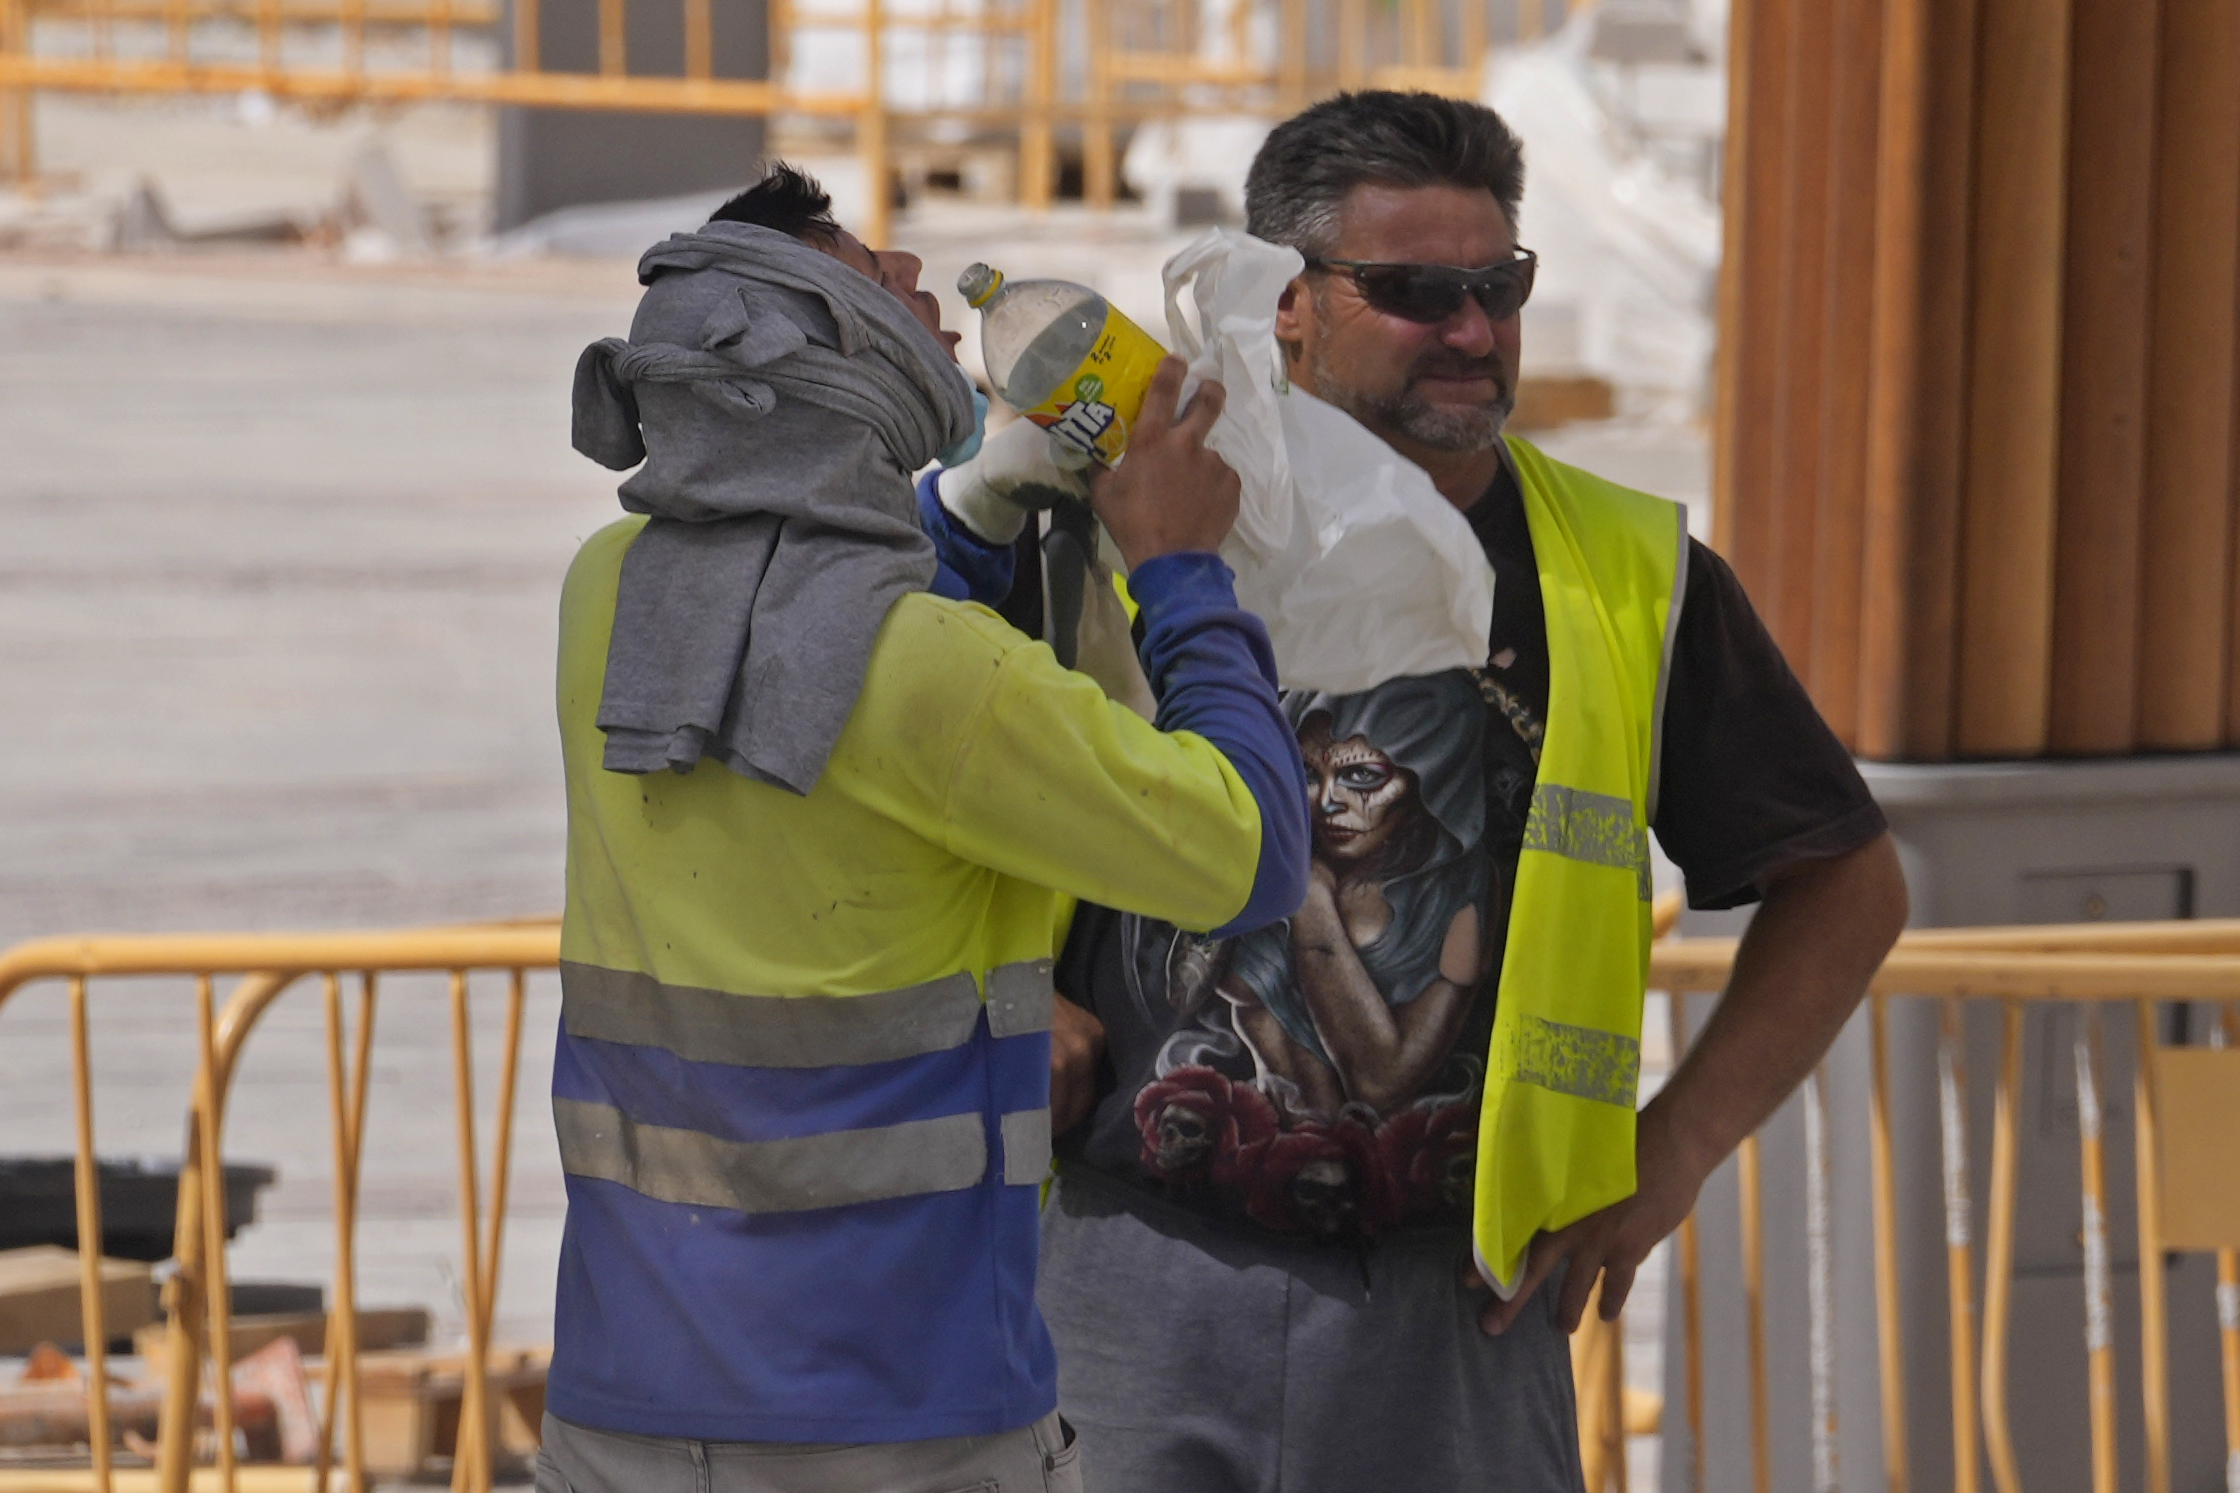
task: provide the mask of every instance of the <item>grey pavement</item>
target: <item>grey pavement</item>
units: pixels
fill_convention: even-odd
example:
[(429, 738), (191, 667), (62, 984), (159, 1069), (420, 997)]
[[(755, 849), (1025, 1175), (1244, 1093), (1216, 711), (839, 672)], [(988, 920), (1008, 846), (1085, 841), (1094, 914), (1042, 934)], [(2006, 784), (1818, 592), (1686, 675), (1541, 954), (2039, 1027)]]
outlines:
[[(367, 273), (277, 256), (213, 260), (0, 261), (0, 942), (58, 932), (363, 926), (532, 915), (559, 908), (562, 808), (549, 698), (556, 592), (573, 545), (615, 513), (611, 478), (567, 447), (568, 374), (582, 344), (625, 327), (635, 288), (625, 265)], [(367, 1146), (362, 1300), (435, 1307), (441, 1331), (456, 1332), (458, 1221), (447, 991), (400, 981), (382, 995)], [(319, 1280), (331, 1268), (330, 1163), (322, 1003), (311, 985), (282, 1000), (247, 1050), (227, 1135), (231, 1155), (278, 1164), (282, 1178), (233, 1260), (242, 1277)], [(176, 1154), (194, 1047), (190, 989), (170, 982), (116, 980), (94, 986), (98, 1137), (104, 1152)], [(538, 982), (525, 1041), (513, 1218), (504, 1265), (499, 1336), (547, 1337), (560, 1188), (544, 1098), (557, 993)], [(65, 1152), (71, 1143), (61, 992), (43, 985), (0, 1012), (0, 1152)], [(476, 996), (485, 1167), (504, 995), (496, 983)]]

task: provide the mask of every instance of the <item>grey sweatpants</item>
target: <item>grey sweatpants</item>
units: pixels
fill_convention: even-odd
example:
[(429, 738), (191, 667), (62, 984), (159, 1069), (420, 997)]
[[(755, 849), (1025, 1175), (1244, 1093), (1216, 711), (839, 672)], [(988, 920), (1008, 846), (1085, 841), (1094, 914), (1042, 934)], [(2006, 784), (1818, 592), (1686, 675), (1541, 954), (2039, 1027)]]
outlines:
[(535, 1493), (1083, 1493), (1077, 1446), (1055, 1411), (1037, 1423), (1008, 1433), (892, 1443), (827, 1445), (815, 1444), (709, 1442), (592, 1430), (546, 1416), (535, 1471)]
[(1080, 1434), (1088, 1493), (1578, 1493), (1582, 1486), (1568, 1340), (1554, 1325), (1555, 1284), (1498, 1340), (1479, 1330), (1476, 1312), (1490, 1298), (1464, 1290), (1458, 1268), (1468, 1244), (1461, 1232), (1429, 1232), (1382, 1241), (1367, 1256), (1219, 1227), (1089, 1174), (1063, 1173), (1044, 1212), (1038, 1299), (1057, 1344), (1061, 1401)]

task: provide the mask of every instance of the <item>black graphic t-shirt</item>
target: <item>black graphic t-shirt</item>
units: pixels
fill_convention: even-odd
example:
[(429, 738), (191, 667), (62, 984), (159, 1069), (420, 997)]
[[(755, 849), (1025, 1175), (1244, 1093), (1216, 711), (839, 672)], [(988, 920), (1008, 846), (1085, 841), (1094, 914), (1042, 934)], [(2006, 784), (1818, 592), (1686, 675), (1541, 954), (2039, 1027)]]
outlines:
[[(1282, 925), (1219, 941), (1102, 907), (1081, 907), (1056, 972), (1060, 993), (1094, 1011), (1108, 1030), (1103, 1089), (1094, 1117), (1058, 1142), (1067, 1164), (1093, 1166), (1198, 1212), (1295, 1236), (1353, 1241), (1410, 1226), (1465, 1224), (1471, 1201), (1478, 1110), (1508, 916), (1547, 709), (1549, 670), (1540, 586), (1520, 491), (1508, 470), (1467, 514), (1496, 572), (1490, 658), (1485, 669), (1397, 679), (1357, 695), (1288, 692), (1284, 700), (1305, 760), (1314, 827), (1313, 878), (1305, 906)], [(1694, 544), (1667, 694), (1657, 836), (1699, 908), (1753, 902), (1759, 879), (1799, 860), (1845, 853), (1879, 835), (1885, 823), (1848, 755), (1822, 722), (1723, 561)]]

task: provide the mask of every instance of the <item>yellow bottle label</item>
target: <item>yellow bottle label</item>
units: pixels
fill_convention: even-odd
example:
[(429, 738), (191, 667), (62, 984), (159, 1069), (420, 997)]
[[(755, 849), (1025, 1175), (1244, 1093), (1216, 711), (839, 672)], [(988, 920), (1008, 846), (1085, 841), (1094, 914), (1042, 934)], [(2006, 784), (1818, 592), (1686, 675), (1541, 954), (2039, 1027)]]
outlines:
[(1025, 412), (1027, 418), (1050, 430), (1053, 435), (1110, 467), (1122, 458), (1150, 381), (1167, 351), (1118, 310), (1109, 308), (1105, 324), (1091, 352), (1043, 405)]

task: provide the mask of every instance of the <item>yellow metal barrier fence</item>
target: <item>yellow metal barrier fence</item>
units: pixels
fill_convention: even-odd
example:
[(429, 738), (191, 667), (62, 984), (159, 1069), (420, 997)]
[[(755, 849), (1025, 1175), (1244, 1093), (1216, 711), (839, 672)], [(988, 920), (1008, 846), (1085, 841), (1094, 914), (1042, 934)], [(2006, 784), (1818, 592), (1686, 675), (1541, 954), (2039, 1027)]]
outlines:
[[(186, 976), (194, 979), (198, 1051), (176, 1223), (176, 1270), (164, 1286), (169, 1325), (154, 1489), (185, 1493), (191, 1481), (204, 1364), (212, 1368), (217, 1489), (235, 1493), (240, 1480), (235, 1458), (222, 1140), (228, 1090), (246, 1039), (278, 997), (301, 978), (319, 976), (325, 998), (327, 1062), (335, 1173), (336, 1274), (327, 1338), (327, 1391), (312, 1490), (328, 1488), (339, 1411), (346, 1489), (366, 1489), (356, 1293), (357, 1196), (378, 982), (384, 974), (429, 973), (448, 976), (458, 1125), (462, 1287), (467, 1343), (453, 1487), (456, 1493), (489, 1493), (494, 1430), (488, 1363), (512, 1144), (512, 1120), (527, 972), (558, 965), (558, 927), (544, 922), (366, 933), (68, 938), (35, 941), (0, 954), (0, 1006), (27, 984), (48, 978), (68, 981), (75, 1127), (76, 1196), (91, 1473), (76, 1480), (49, 1472), (0, 1472), (0, 1489), (115, 1488), (100, 1270), (101, 1207), (94, 1133), (88, 1021), (89, 981), (112, 976)], [(493, 970), (509, 975), (506, 1042), (496, 1120), (491, 1191), (485, 1211), (478, 1164), (469, 1015), (469, 973)], [(355, 975), (358, 989), (354, 1043), (346, 1043), (344, 980)], [(242, 976), (222, 1010), (215, 1008), (215, 980), (228, 973)], [(288, 1489), (307, 1485), (303, 1469), (287, 1469)]]
[[(2021, 1493), (2010, 1419), (2007, 1352), (2012, 1324), (2023, 1020), (2031, 1004), (2070, 1003), (2082, 1014), (2072, 1057), (2080, 1122), (2086, 1340), (2092, 1490), (2113, 1493), (2118, 1484), (2116, 1358), (2112, 1330), (2099, 1036), (2103, 1005), (2127, 1005), (2136, 1030), (2139, 1059), (2134, 1082), (2137, 1232), (2142, 1263), (2178, 1249), (2216, 1249), (2226, 1438), (2240, 1463), (2240, 1220), (2224, 1217), (2181, 1238), (2165, 1235), (2165, 1144), (2175, 1129), (2211, 1145), (2240, 1138), (2240, 1096), (2228, 1082), (2212, 1099), (2195, 1083), (2180, 1114), (2167, 1109), (2158, 1076), (2171, 1055), (2200, 1049), (2162, 1047), (2155, 1018), (2165, 1003), (2207, 1003), (2221, 1013), (2211, 1046), (2240, 1049), (2240, 921), (1924, 931), (1907, 935), (1874, 977), (1869, 1003), (1871, 1070), (1868, 1120), (1883, 1455), (1888, 1488), (1899, 1493), (1913, 1485), (1907, 1442), (1895, 1172), (1891, 1135), (1888, 1012), (1894, 999), (1938, 1002), (1939, 1117), (1943, 1143), (1953, 1431), (1956, 1493), (1975, 1493), (1984, 1462), (1999, 1493)], [(1741, 1250), (1749, 1369), (1752, 1487), (1771, 1491), (1761, 1147), (1752, 1136), (1739, 1155)], [(1974, 1256), (1962, 1008), (1966, 1002), (1997, 1002), (2004, 1021), (1995, 1095), (1984, 1258)], [(2169, 1311), (2161, 1271), (2142, 1266), (2139, 1290), (2145, 1493), (2170, 1493)], [(1694, 1488), (1705, 1486), (1701, 1283), (1696, 1219), (1690, 1217), (1676, 1238), (1676, 1298), (1683, 1317), (1683, 1383)], [(1824, 1208), (1829, 1168), (1824, 1084), (1816, 1079), (1805, 1092), (1807, 1184), (1809, 1270), (1816, 1349), (1832, 1326)], [(1652, 955), (1652, 986), (1670, 992), (1675, 1057), (1682, 1050), (1687, 996), (1723, 990), (1736, 954), (1733, 940), (1686, 940), (1659, 945)], [(1815, 1352), (1813, 1434), (1816, 1456), (1831, 1456), (1836, 1427), (1824, 1353)], [(1973, 1290), (1983, 1280), (1980, 1333)]]
[[(79, 1487), (114, 1489), (98, 1253), (101, 1230), (87, 1019), (89, 982), (111, 976), (184, 975), (194, 979), (199, 1048), (177, 1227), (177, 1270), (165, 1287), (171, 1333), (154, 1489), (185, 1493), (206, 1361), (222, 1386), (231, 1362), (225, 1264), (222, 1135), (230, 1082), (248, 1035), (280, 995), (303, 977), (319, 976), (326, 1006), (330, 1118), (335, 1158), (336, 1267), (324, 1432), (309, 1486), (324, 1489), (338, 1431), (346, 1487), (366, 1486), (355, 1338), (356, 1201), (377, 983), (384, 974), (448, 975), (460, 1147), (461, 1267), (468, 1345), (455, 1491), (488, 1493), (493, 1442), (487, 1363), (507, 1191), (525, 973), (557, 965), (557, 927), (544, 923), (338, 934), (56, 939), (25, 944), (0, 956), (0, 1005), (33, 980), (64, 979), (69, 993), (83, 1324), (93, 1467)], [(2089, 1323), (2107, 1322), (2106, 1186), (2099, 1130), (2097, 1007), (2130, 1004), (2143, 1056), (2160, 1052), (2154, 1016), (2164, 1002), (2213, 1002), (2223, 1014), (2219, 1039), (2240, 1049), (2240, 921), (2182, 924), (1930, 932), (1908, 935), (1874, 978), (1869, 1017), (1873, 1059), (1869, 1109), (1883, 1441), (1889, 1487), (1909, 1488), (1886, 1030), (1890, 1000), (1937, 1000), (1943, 1017), (1939, 1058), (1949, 1206), (1967, 1209), (1965, 1063), (1957, 1016), (1963, 1001), (1998, 1001), (2005, 1031), (1995, 1097), (1986, 1259), (1975, 1260), (1965, 1219), (1947, 1230), (1956, 1490), (1975, 1489), (1980, 1455), (2000, 1493), (2020, 1493), (2008, 1413), (2006, 1346), (2011, 1325), (2022, 1019), (2030, 1002), (2074, 1002), (2090, 1014), (2076, 1048)], [(1614, 1324), (1577, 1353), (1590, 1490), (1624, 1489), (1624, 1438), (1656, 1424), (1654, 1402), (1626, 1398)], [(1749, 1349), (1753, 1487), (1770, 1492), (1760, 1143), (1753, 1137), (1740, 1152), (1744, 1289)], [(468, 974), (500, 969), (509, 975), (508, 1025), (487, 1207), (480, 1184), (468, 1017)], [(2169, 1490), (2168, 1311), (2157, 1271), (2141, 1271), (2140, 1301), (2147, 1493)], [(2194, 1119), (2164, 1113), (2153, 1061), (2141, 1061), (2136, 1081), (2138, 1224), (2143, 1261), (2201, 1241), (2163, 1237), (2163, 1129)], [(1684, 1412), (1701, 1487), (1704, 1421), (1699, 1260), (1694, 1218), (1678, 1234), (1674, 1302), (1682, 1318)], [(1723, 989), (1737, 948), (1731, 940), (1660, 943), (1653, 956), (1652, 982), (1671, 994), (1673, 1053), (1683, 1050), (1686, 996)], [(2095, 1328), (2087, 1347), (2095, 1493), (2116, 1487), (2114, 1345)], [(1808, 1208), (1825, 1210), (1827, 1116), (1822, 1084), (1807, 1089)], [(2240, 1314), (2220, 1320), (2228, 1441), (2240, 1452)], [(236, 1489), (230, 1394), (215, 1395), (217, 1487)], [(2240, 1237), (2217, 1241), (2220, 1297), (2240, 1296)], [(1825, 1326), (1827, 1259), (1815, 1253), (1813, 1318)], [(1814, 1437), (1833, 1439), (1832, 1399), (1816, 1393)], [(243, 975), (221, 1011), (214, 1003), (216, 978)], [(346, 980), (358, 988), (354, 1041), (345, 1017)], [(1977, 1270), (1984, 1281), (1980, 1334), (1971, 1329)], [(45, 1472), (30, 1476), (42, 1490), (70, 1485)], [(1, 1473), (0, 1490), (27, 1475)]]

